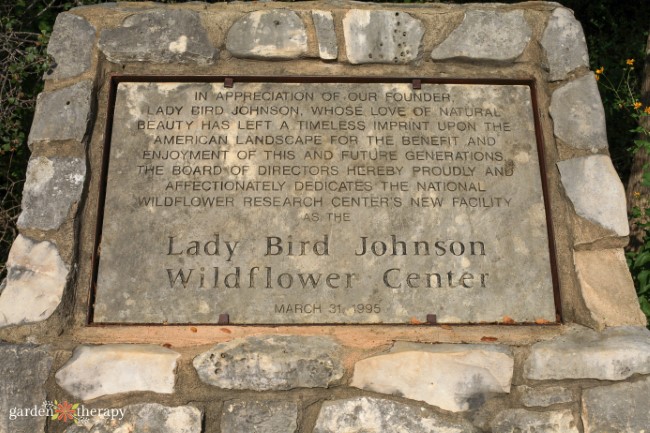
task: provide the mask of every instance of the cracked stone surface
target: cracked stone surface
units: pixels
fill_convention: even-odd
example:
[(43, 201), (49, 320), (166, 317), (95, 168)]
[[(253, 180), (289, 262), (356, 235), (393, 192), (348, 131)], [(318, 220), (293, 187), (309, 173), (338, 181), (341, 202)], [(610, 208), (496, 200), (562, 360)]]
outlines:
[(459, 58), (501, 61), (513, 61), (522, 54), (531, 39), (532, 31), (524, 17), (523, 11), (512, 11), (508, 12), (481, 10), (468, 10), (465, 14), (463, 21), (452, 33), (431, 52), (431, 59), (438, 60)]
[(96, 31), (93, 25), (83, 18), (79, 16), (64, 12), (59, 14), (56, 19), (52, 34), (49, 40), (47, 48), (47, 53), (53, 57), (55, 62), (53, 70), (45, 74), (45, 79), (64, 79), (73, 77), (81, 74), (89, 69), (92, 62), (92, 54), (95, 41)]
[(297, 403), (288, 401), (257, 401), (235, 400), (224, 402), (221, 419), (221, 433), (239, 433), (244, 432), (267, 433), (295, 433), (297, 429), (298, 407)]
[(549, 76), (550, 80), (554, 81), (566, 79), (569, 73), (580, 67), (588, 67), (589, 63), (587, 47), (585, 38), (581, 24), (575, 18), (571, 10), (564, 8), (555, 8), (549, 20), (540, 42), (548, 60)]
[(573, 395), (571, 390), (560, 386), (555, 386), (536, 388), (532, 388), (524, 385), (519, 387), (518, 390), (521, 396), (520, 400), (525, 407), (546, 407), (557, 404), (568, 403), (573, 401)]
[(619, 432), (632, 433), (638, 433), (647, 432), (650, 425), (650, 413), (647, 404), (650, 399), (650, 377), (646, 377), (641, 380), (631, 383), (624, 383), (607, 386), (601, 386), (588, 389), (583, 392), (582, 405), (582, 417), (585, 433)]
[(319, 47), (319, 54), (321, 59), (326, 60), (335, 60), (338, 56), (338, 50), (337, 39), (335, 31), (333, 16), (330, 11), (312, 10), (312, 17), (316, 31)]
[(509, 409), (501, 412), (497, 415), (491, 424), (492, 429), (491, 433), (579, 433), (571, 410), (554, 411), (546, 412), (535, 412), (522, 409)]

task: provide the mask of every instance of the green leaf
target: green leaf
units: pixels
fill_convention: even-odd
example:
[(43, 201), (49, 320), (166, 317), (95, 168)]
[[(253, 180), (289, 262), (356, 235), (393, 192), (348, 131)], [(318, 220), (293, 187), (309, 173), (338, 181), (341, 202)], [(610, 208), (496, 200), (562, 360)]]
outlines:
[(649, 263), (650, 263), (650, 251), (645, 251), (641, 253), (635, 258), (634, 264), (634, 268), (640, 268), (645, 265)]
[(639, 297), (639, 302), (642, 310), (646, 316), (650, 317), (650, 301), (644, 297)]

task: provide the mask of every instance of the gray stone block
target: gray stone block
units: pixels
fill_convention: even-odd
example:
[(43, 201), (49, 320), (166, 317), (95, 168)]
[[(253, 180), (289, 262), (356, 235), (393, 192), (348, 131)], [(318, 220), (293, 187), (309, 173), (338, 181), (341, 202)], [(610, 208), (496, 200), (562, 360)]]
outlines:
[(611, 230), (619, 236), (629, 236), (629, 224), (627, 218), (625, 191), (621, 181), (609, 157), (605, 155), (592, 155), (585, 157), (575, 158), (563, 161), (557, 163), (561, 176), (562, 185), (576, 212), (580, 216)]
[(85, 346), (77, 347), (72, 357), (55, 375), (57, 383), (70, 394), (83, 400), (88, 400), (102, 396), (129, 392), (148, 391), (164, 394), (170, 394), (174, 391), (176, 363), (180, 355), (176, 352), (159, 346), (151, 345), (112, 344), (114, 345)]
[(589, 379), (612, 380), (623, 380), (635, 374), (650, 374), (650, 331), (644, 328), (627, 327), (609, 328), (600, 333), (586, 328), (574, 326), (569, 333), (555, 339), (534, 344), (524, 366), (524, 378), (536, 380)]
[(26, 181), (23, 192), (22, 205), (22, 212), (18, 219), (17, 224), (20, 229), (54, 230), (59, 228), (66, 219), (71, 208), (80, 199), (85, 179), (86, 168), (84, 159), (59, 157), (38, 157), (30, 159), (26, 175)]
[[(365, 359), (356, 363), (351, 386), (386, 394), (393, 394), (416, 400), (420, 400), (443, 409), (456, 412), (476, 409), (483, 404), (490, 394), (506, 393), (510, 391), (514, 362), (512, 355), (495, 346), (481, 345), (444, 344), (434, 345), (413, 343), (404, 345), (397, 345), (397, 352)], [(419, 380), (425, 376), (428, 380)]]
[(557, 404), (568, 403), (573, 401), (573, 395), (571, 390), (560, 386), (554, 386), (538, 388), (533, 388), (526, 386), (522, 386), (517, 389), (521, 396), (520, 400), (525, 407), (545, 407)]
[(84, 18), (68, 13), (62, 13), (57, 16), (54, 27), (53, 32), (48, 44), (47, 51), (55, 60), (52, 71), (45, 74), (44, 79), (64, 79), (73, 77), (81, 74), (90, 68), (92, 60), (92, 54), (95, 41), (96, 29), (88, 22)]
[(506, 12), (482, 10), (468, 10), (465, 14), (464, 20), (444, 41), (434, 48), (430, 57), (435, 60), (458, 58), (475, 59), (499, 61), (512, 61), (521, 55), (531, 39), (532, 31), (524, 16), (523, 11), (519, 10)]
[(200, 410), (191, 406), (169, 407), (153, 403), (132, 405), (121, 408), (111, 408), (120, 412), (114, 418), (102, 416), (87, 417), (78, 423), (66, 428), (65, 433), (106, 433), (130, 432), (137, 433), (141, 432), (170, 433), (202, 433), (202, 414)]
[(99, 47), (109, 60), (114, 63), (137, 62), (168, 63), (194, 63), (202, 65), (211, 64), (215, 62), (218, 56), (218, 51), (210, 42), (206, 32), (201, 23), (199, 14), (193, 11), (180, 9), (160, 9), (134, 14), (126, 18), (119, 28), (104, 30), (100, 33)]
[(580, 67), (588, 67), (589, 62), (586, 42), (582, 27), (578, 21), (574, 18), (572, 11), (565, 8), (556, 8), (550, 18), (541, 40), (541, 44), (545, 52), (548, 61), (549, 75), (550, 81), (564, 80), (570, 72)]
[(323, 403), (313, 433), (364, 433), (368, 432), (399, 433), (405, 432), (414, 433), (474, 433), (479, 431), (464, 419), (441, 415), (424, 409), (393, 401), (368, 397), (358, 397), (348, 399), (330, 401)]
[(554, 132), (555, 136), (573, 148), (595, 152), (608, 148), (604, 110), (595, 78), (591, 73), (556, 89), (552, 95), (549, 111), (554, 123)]
[(573, 414), (570, 410), (543, 412), (535, 412), (522, 409), (511, 409), (500, 412), (491, 423), (492, 433), (579, 433)]
[(306, 28), (300, 16), (294, 11), (279, 9), (274, 10), (258, 11), (251, 12), (236, 21), (228, 31), (226, 42), (226, 48), (233, 56), (243, 58), (288, 59), (294, 59), (305, 55), (308, 49)]
[(0, 433), (35, 433), (44, 432), (46, 421), (46, 416), (33, 415), (25, 411), (43, 409), (46, 397), (44, 386), (52, 364), (52, 359), (45, 349), (36, 346), (24, 345), (0, 344), (0, 415)]
[(259, 391), (276, 390), (287, 390), (297, 388), (327, 387), (342, 377), (343, 369), (339, 356), (340, 346), (328, 337), (277, 336), (266, 336), (238, 339), (218, 345), (194, 359), (193, 364), (203, 382), (225, 389), (247, 389)]
[(354, 9), (347, 12), (343, 20), (343, 29), (345, 40), (347, 57), (350, 63), (357, 64), (379, 63), (384, 64), (405, 64), (418, 59), (424, 31), (421, 21), (404, 12), (390, 11), (359, 10)]
[(312, 10), (312, 17), (316, 31), (319, 47), (319, 54), (321, 59), (326, 60), (335, 60), (338, 56), (338, 50), (337, 39), (335, 31), (333, 16), (330, 11)]
[(235, 400), (226, 402), (223, 407), (221, 419), (221, 433), (240, 433), (244, 432), (267, 433), (295, 433), (297, 429), (298, 406), (295, 402), (281, 401), (253, 401)]
[(646, 433), (650, 425), (650, 410), (648, 410), (648, 401), (650, 401), (650, 377), (646, 377), (641, 380), (633, 383), (624, 383), (607, 386), (596, 387), (583, 391), (582, 406), (582, 417), (585, 433), (603, 433), (607, 432), (628, 433)]
[(30, 148), (35, 142), (46, 142), (68, 140), (73, 140), (81, 143), (86, 133), (91, 115), (93, 85), (91, 80), (85, 80), (65, 88), (50, 92), (44, 92), (38, 95), (34, 118), (28, 140)]
[(62, 260), (55, 245), (47, 241), (35, 242), (19, 234), (13, 244), (7, 262), (8, 275), (6, 281), (6, 286), (0, 297), (0, 327), (26, 324), (39, 322), (49, 318), (61, 302), (68, 275), (68, 269)]

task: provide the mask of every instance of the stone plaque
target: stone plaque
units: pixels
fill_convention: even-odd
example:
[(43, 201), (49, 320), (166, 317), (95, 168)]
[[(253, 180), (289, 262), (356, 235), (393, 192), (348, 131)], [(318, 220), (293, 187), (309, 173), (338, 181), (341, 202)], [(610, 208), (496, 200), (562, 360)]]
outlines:
[(93, 322), (98, 323), (217, 323), (221, 314), (228, 314), (231, 324), (311, 324), (422, 323), (435, 314), (438, 323), (533, 322), (556, 320), (550, 253), (531, 92), (529, 85), (461, 84), (424, 84), (416, 91), (409, 83), (237, 82), (229, 89), (221, 83), (120, 82), (117, 87), (109, 155)]

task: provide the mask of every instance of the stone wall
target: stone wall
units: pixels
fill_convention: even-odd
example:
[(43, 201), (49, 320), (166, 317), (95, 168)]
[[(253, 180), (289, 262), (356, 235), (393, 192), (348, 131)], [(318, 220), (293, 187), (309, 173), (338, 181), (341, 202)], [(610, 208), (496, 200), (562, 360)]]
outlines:
[[(57, 64), (45, 78), (28, 144), (32, 150), (19, 225), (21, 231), (8, 260), (9, 276), (0, 288), (0, 433), (139, 431), (174, 432), (439, 432), (643, 432), (650, 423), (650, 339), (623, 256), (628, 233), (623, 189), (608, 155), (603, 108), (589, 63), (582, 29), (570, 11), (555, 3), (535, 2), (510, 5), (406, 5), (318, 2), (314, 3), (241, 3), (229, 5), (129, 3), (77, 8), (58, 17), (48, 50)], [(382, 76), (535, 80), (541, 119), (560, 286), (562, 324), (516, 325), (506, 319), (499, 325), (449, 326), (408, 325), (398, 326), (88, 326), (87, 319), (102, 151), (105, 144), (110, 74), (156, 75)], [(73, 402), (82, 424), (45, 416), (48, 402)]]

